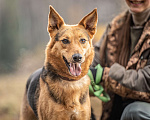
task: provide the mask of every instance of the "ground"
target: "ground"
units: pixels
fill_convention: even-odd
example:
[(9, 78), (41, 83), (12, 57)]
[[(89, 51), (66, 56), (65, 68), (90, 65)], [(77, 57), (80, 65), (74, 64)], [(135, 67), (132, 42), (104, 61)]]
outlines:
[(28, 78), (24, 75), (12, 75), (14, 74), (8, 75), (8, 74), (6, 75), (1, 75), (0, 78), (0, 97), (1, 95), (0, 100), (0, 120), (18, 120), (19, 118), (19, 114), (21, 103), (23, 96), (25, 86), (26, 78)]

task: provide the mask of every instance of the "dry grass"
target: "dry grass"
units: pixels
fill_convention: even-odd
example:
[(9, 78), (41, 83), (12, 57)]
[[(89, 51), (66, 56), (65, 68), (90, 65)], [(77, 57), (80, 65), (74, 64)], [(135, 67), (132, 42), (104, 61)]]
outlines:
[(19, 118), (19, 114), (21, 103), (23, 96), (25, 85), (27, 78), (27, 76), (26, 75), (22, 75), (12, 74), (10, 75), (1, 75), (0, 78), (0, 97), (1, 95), (0, 100), (0, 120), (18, 120)]
[(91, 97), (91, 103), (93, 110), (96, 120), (100, 120), (100, 119), (102, 112), (102, 104), (101, 100), (100, 100), (96, 97)]

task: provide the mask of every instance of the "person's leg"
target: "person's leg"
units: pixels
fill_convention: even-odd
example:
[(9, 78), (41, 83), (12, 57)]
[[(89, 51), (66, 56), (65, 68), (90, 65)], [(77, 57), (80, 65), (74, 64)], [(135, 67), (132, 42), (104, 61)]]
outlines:
[(129, 104), (124, 110), (121, 117), (121, 120), (150, 120), (150, 103), (142, 102), (136, 102)]

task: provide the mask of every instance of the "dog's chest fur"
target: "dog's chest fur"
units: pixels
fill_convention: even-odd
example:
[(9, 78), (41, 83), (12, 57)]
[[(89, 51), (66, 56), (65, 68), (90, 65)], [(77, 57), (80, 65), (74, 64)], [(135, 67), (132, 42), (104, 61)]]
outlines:
[[(63, 81), (51, 80), (51, 78), (47, 76), (45, 80), (40, 79), (40, 88), (39, 103), (40, 103), (38, 107), (40, 108), (44, 108), (44, 110), (38, 109), (39, 118), (40, 116), (45, 117), (42, 119), (46, 119), (57, 120), (55, 119), (64, 120), (86, 120), (90, 118), (90, 110), (89, 89), (88, 91), (89, 87), (90, 81), (88, 77), (86, 76), (81, 79), (82, 80), (74, 81), (69, 81), (61, 80)], [(46, 111), (51, 114), (45, 114), (44, 111)]]

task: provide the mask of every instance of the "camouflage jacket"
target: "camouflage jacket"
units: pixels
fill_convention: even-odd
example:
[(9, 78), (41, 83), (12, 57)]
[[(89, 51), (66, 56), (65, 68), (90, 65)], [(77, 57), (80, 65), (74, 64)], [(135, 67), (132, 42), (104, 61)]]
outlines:
[[(105, 33), (100, 41), (95, 46), (95, 57), (92, 65), (95, 66), (95, 65), (100, 63), (101, 65), (102, 59), (106, 63), (103, 65), (104, 69), (102, 81), (103, 81), (102, 84), (107, 92), (108, 92), (111, 98), (111, 101), (103, 104), (103, 115), (102, 120), (106, 120), (109, 116), (111, 113), (112, 108), (115, 94), (119, 95), (120, 96), (125, 100), (130, 99), (142, 101), (150, 102), (150, 20), (145, 24), (144, 29), (140, 38), (133, 51), (126, 67), (124, 67), (115, 62), (117, 46), (117, 41), (116, 39), (118, 35), (113, 32), (120, 27), (125, 21), (125, 19), (124, 18), (128, 16), (129, 12), (128, 11), (118, 16), (109, 24)], [(105, 52), (106, 56), (105, 58), (100, 58), (100, 54), (101, 52)]]

